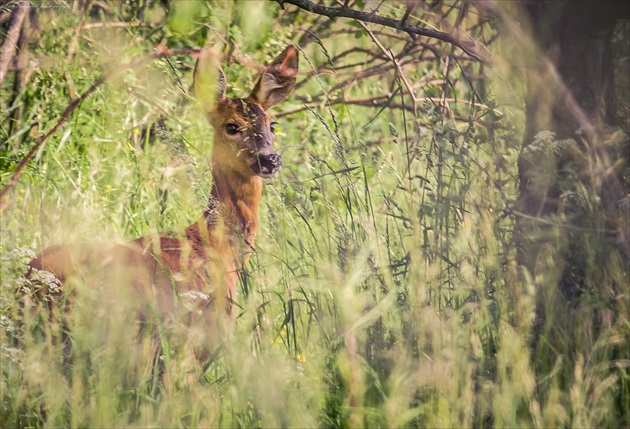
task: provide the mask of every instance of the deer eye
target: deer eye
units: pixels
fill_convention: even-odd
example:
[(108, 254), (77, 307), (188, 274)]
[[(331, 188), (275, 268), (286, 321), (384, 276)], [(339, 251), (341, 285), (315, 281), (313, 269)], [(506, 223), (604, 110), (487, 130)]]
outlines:
[(276, 122), (272, 122), (270, 125), (270, 131), (273, 133), (275, 133), (275, 127), (277, 124)]
[(231, 123), (229, 123), (225, 126), (226, 132), (229, 135), (234, 135), (238, 133), (239, 131), (239, 127), (237, 124)]

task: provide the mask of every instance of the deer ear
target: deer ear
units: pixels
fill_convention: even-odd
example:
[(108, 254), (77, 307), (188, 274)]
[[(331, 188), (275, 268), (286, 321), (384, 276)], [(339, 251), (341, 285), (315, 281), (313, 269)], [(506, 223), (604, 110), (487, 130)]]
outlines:
[(298, 71), (299, 55), (296, 45), (289, 45), (263, 72), (256, 85), (250, 97), (263, 107), (265, 110), (285, 99), (294, 88)]
[(214, 50), (208, 49), (203, 49), (200, 53), (195, 66), (193, 81), (194, 94), (200, 101), (203, 107), (207, 111), (212, 111), (216, 104), (226, 98), (226, 78), (219, 64), (218, 56)]

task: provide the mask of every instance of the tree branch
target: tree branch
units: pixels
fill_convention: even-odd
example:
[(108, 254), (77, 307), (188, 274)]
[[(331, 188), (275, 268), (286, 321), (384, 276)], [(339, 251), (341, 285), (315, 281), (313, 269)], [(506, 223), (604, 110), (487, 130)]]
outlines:
[[(373, 97), (357, 99), (349, 99), (339, 98), (318, 103), (305, 103), (300, 107), (287, 111), (277, 112), (274, 116), (277, 118), (288, 116), (307, 110), (319, 109), (323, 106), (331, 106), (340, 104), (361, 106), (365, 107), (378, 108), (388, 107), (394, 109), (402, 109), (414, 113), (414, 106), (388, 101), (390, 95), (382, 95)], [(442, 102), (457, 103), (464, 104), (469, 106), (486, 110), (502, 116), (502, 112), (484, 104), (471, 102), (467, 100), (452, 98), (419, 97), (415, 100), (420, 103), (429, 102), (435, 104)], [(464, 122), (469, 122), (470, 118), (455, 114), (453, 119)], [(487, 127), (487, 123), (478, 119), (474, 120)], [(492, 128), (501, 128), (501, 125), (494, 125), (493, 123)]]
[(329, 7), (317, 4), (309, 0), (274, 0), (283, 8), (286, 3), (291, 4), (300, 8), (316, 14), (326, 16), (332, 19), (339, 17), (354, 19), (358, 21), (374, 23), (402, 31), (410, 35), (412, 38), (416, 36), (423, 36), (441, 40), (451, 44), (459, 48), (473, 58), (481, 62), (487, 62), (479, 53), (475, 52), (473, 41), (466, 42), (459, 40), (451, 34), (411, 25), (404, 21), (385, 17), (372, 13), (368, 13), (351, 8), (344, 5), (337, 7)]

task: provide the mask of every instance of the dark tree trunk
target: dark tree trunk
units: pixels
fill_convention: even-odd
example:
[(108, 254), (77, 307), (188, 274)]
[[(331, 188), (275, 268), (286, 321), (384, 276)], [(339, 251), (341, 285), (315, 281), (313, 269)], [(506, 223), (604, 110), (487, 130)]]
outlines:
[[(525, 4), (534, 46), (528, 52), (534, 52), (527, 60), (527, 88), (525, 133), (519, 165), (520, 192), (515, 237), (518, 262), (530, 276), (523, 279), (526, 283), (533, 282), (536, 289), (536, 311), (531, 339), (533, 368), (543, 381), (537, 384), (538, 396), (545, 397), (551, 384), (556, 383), (560, 389), (568, 389), (574, 382), (574, 374), (583, 356), (592, 356), (598, 343), (627, 317), (628, 278), (630, 274), (628, 180), (630, 176), (628, 136), (619, 130), (615, 99), (614, 72), (611, 40), (618, 19), (630, 16), (625, 2), (551, 1), (530, 1)], [(629, 392), (627, 383), (618, 382), (614, 399), (616, 409), (627, 409), (623, 403)], [(628, 358), (627, 347), (610, 345), (605, 350), (610, 361)], [(612, 367), (609, 374), (603, 371), (602, 377), (617, 375)]]
[(526, 124), (522, 155), (519, 165), (520, 187), (519, 210), (521, 214), (517, 222), (518, 261), (534, 275), (544, 246), (553, 246), (564, 261), (557, 287), (566, 303), (572, 306), (587, 286), (587, 270), (603, 262), (612, 247), (628, 258), (627, 222), (623, 220), (622, 200), (626, 191), (621, 178), (628, 161), (628, 136), (611, 143), (613, 130), (617, 124), (611, 39), (618, 19), (629, 16), (626, 2), (551, 1), (529, 1), (526, 7), (538, 56), (528, 59), (528, 81), (526, 107)]

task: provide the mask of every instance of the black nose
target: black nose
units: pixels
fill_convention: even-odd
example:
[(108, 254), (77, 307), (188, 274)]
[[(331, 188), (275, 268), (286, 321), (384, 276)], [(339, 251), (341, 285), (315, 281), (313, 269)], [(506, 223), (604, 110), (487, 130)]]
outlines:
[(279, 154), (273, 153), (275, 154), (263, 155), (258, 155), (256, 163), (252, 166), (252, 170), (257, 174), (263, 177), (272, 177), (281, 169), (282, 165), (282, 159)]

